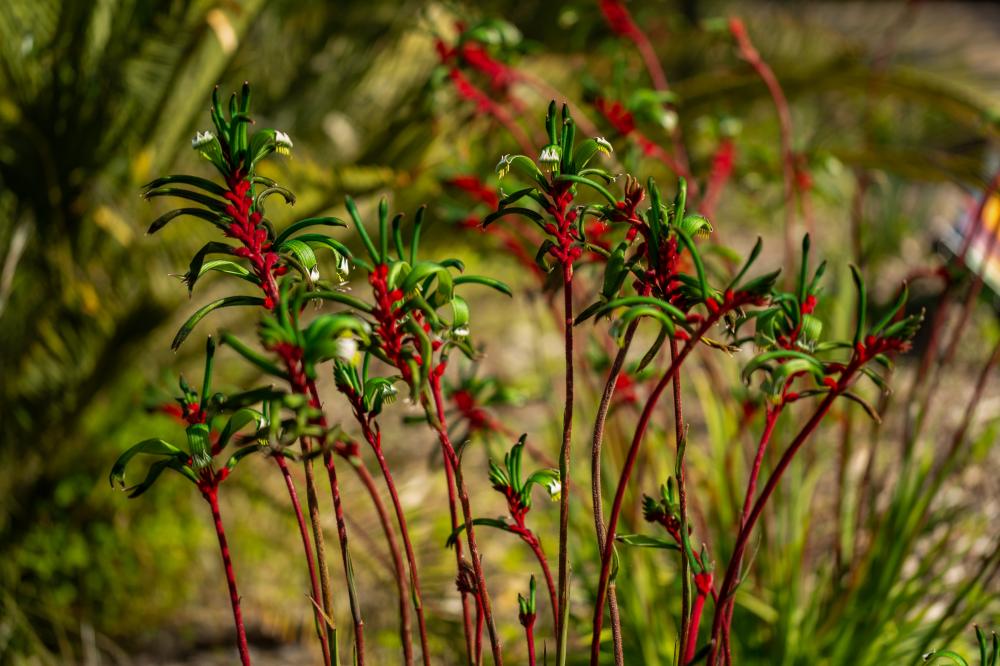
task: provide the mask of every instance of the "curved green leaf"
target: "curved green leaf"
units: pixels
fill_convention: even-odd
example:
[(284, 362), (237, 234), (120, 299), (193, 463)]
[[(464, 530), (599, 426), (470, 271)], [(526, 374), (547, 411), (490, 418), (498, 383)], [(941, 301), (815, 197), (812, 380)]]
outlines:
[(227, 226), (222, 222), (223, 218), (217, 213), (200, 208), (182, 208), (169, 211), (154, 220), (147, 230), (147, 234), (154, 234), (160, 230), (173, 220), (178, 217), (185, 215), (198, 218), (209, 222), (219, 229), (225, 231)]
[(674, 542), (651, 536), (640, 534), (625, 534), (616, 536), (616, 541), (621, 542), (627, 545), (639, 547), (680, 551), (680, 547)]
[(453, 282), (455, 286), (466, 284), (476, 284), (489, 287), (506, 295), (512, 297), (513, 293), (510, 287), (502, 281), (496, 279), (483, 276), (473, 275), (461, 275), (453, 278)]
[[(472, 521), (472, 525), (477, 526), (487, 526), (492, 527), (506, 531), (510, 531), (510, 527), (503, 518), (496, 519), (484, 518), (477, 518)], [(446, 541), (446, 547), (450, 548), (454, 546), (460, 534), (466, 530), (467, 524), (462, 523), (451, 533)]]
[(199, 322), (212, 311), (225, 307), (252, 306), (260, 307), (265, 305), (264, 298), (249, 296), (228, 296), (210, 303), (197, 310), (179, 329), (172, 342), (171, 349), (176, 351)]
[(335, 217), (312, 217), (300, 220), (291, 224), (280, 233), (275, 239), (273, 243), (274, 246), (279, 246), (294, 234), (306, 228), (317, 226), (323, 226), (346, 227), (347, 223), (339, 218)]
[(140, 454), (145, 454), (171, 457), (187, 458), (187, 454), (179, 448), (159, 438), (151, 438), (135, 444), (120, 455), (112, 467), (109, 477), (109, 482), (113, 488), (117, 484), (124, 490), (124, 483), (125, 469), (131, 459)]

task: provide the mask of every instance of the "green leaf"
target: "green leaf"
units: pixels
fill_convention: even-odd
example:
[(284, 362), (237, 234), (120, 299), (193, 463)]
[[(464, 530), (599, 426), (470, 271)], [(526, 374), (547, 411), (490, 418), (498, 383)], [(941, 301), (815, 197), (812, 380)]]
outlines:
[(159, 438), (145, 440), (134, 445), (121, 454), (113, 465), (109, 477), (109, 482), (113, 488), (117, 484), (124, 490), (124, 479), (126, 467), (131, 459), (140, 454), (145, 454), (172, 457), (187, 458), (187, 454), (179, 448)]
[(692, 238), (701, 236), (705, 237), (712, 233), (713, 227), (707, 218), (700, 214), (694, 213), (686, 216), (677, 226), (684, 233)]
[(940, 659), (947, 659), (959, 666), (969, 666), (968, 662), (959, 654), (950, 650), (941, 650), (939, 651), (932, 651), (923, 655), (923, 661), (927, 663), (932, 663)]
[(606, 199), (611, 206), (617, 205), (617, 200), (608, 190), (598, 183), (587, 178), (571, 174), (561, 174), (555, 177), (555, 181), (572, 182), (589, 187)]
[(625, 534), (616, 536), (616, 540), (627, 545), (647, 548), (651, 548), (680, 551), (680, 547), (674, 542), (651, 536), (640, 534)]
[(500, 199), (498, 203), (498, 210), (505, 208), (527, 196), (531, 193), (535, 191), (535, 187), (529, 187), (520, 189)]
[(802, 243), (802, 253), (799, 276), (797, 287), (797, 300), (800, 307), (805, 300), (807, 292), (807, 285), (808, 263), (810, 247), (810, 237), (808, 233), (804, 235)]
[(624, 345), (624, 335), (629, 324), (642, 317), (648, 317), (657, 320), (670, 336), (674, 335), (675, 326), (671, 318), (663, 311), (654, 306), (646, 305), (636, 305), (627, 309), (614, 324), (613, 329), (617, 342), (620, 347)]
[[(472, 521), (472, 525), (477, 526), (487, 526), (492, 527), (506, 531), (510, 531), (510, 527), (504, 519), (477, 518)], [(446, 541), (446, 547), (450, 548), (454, 546), (461, 533), (465, 531), (466, 527), (466, 523), (462, 523), (451, 533)]]
[(506, 155), (501, 159), (496, 168), (499, 178), (503, 179), (512, 168), (516, 168), (524, 175), (533, 180), (541, 185), (545, 184), (545, 176), (532, 159), (524, 155), (517, 154), (515, 155)]
[(813, 357), (800, 351), (782, 349), (768, 352), (758, 355), (751, 360), (743, 369), (741, 375), (744, 382), (749, 383), (753, 372), (764, 367), (772, 361), (787, 361), (793, 359), (801, 360), (806, 362), (805, 368), (809, 368), (813, 374), (822, 377), (824, 373), (823, 365)]
[(233, 435), (240, 430), (253, 422), (258, 430), (264, 425), (265, 421), (264, 415), (255, 409), (243, 408), (237, 411), (230, 417), (219, 436), (215, 446), (219, 452), (228, 445)]
[(579, 174), (586, 166), (595, 155), (599, 154), (610, 155), (611, 151), (610, 144), (606, 140), (603, 144), (594, 139), (588, 139), (575, 148), (574, 155), (574, 162), (572, 166), (573, 170)]
[(205, 220), (211, 223), (219, 229), (224, 231), (228, 228), (222, 221), (223, 218), (217, 213), (200, 208), (179, 208), (165, 213), (152, 222), (150, 226), (147, 230), (147, 234), (154, 234), (160, 230), (170, 222), (176, 218), (185, 215)]
[(652, 344), (636, 365), (635, 372), (640, 373), (652, 362), (671, 333), (666, 327), (661, 327), (660, 331)]
[(845, 391), (840, 395), (860, 405), (871, 419), (877, 424), (881, 424), (881, 418), (875, 407), (858, 395), (850, 391)]
[(196, 470), (200, 470), (210, 465), (212, 460), (212, 448), (210, 443), (209, 430), (208, 426), (204, 423), (197, 423), (189, 425), (186, 429), (189, 449), (192, 461), (191, 465)]
[(197, 478), (194, 472), (178, 458), (171, 458), (158, 461), (151, 465), (144, 480), (140, 484), (127, 488), (129, 498), (133, 499), (139, 496), (148, 490), (165, 470), (170, 469), (176, 471), (195, 483), (197, 483)]
[(613, 299), (621, 289), (629, 274), (626, 264), (626, 253), (628, 245), (624, 242), (619, 244), (611, 254), (606, 264), (602, 288), (602, 295), (604, 299), (609, 300)]
[(260, 285), (260, 280), (246, 268), (230, 260), (213, 260), (204, 263), (199, 271), (199, 277), (210, 271), (215, 271), (234, 276), (256, 285)]
[(531, 220), (540, 226), (543, 226), (543, 217), (535, 211), (527, 208), (519, 207), (508, 207), (496, 211), (486, 216), (483, 220), (482, 225), (484, 228), (503, 217), (510, 215), (520, 215)]
[(146, 191), (142, 194), (146, 200), (163, 196), (171, 196), (184, 199), (198, 203), (213, 211), (220, 214), (224, 212), (228, 204), (224, 201), (201, 193), (178, 188), (164, 187)]
[(374, 310), (372, 306), (357, 298), (341, 292), (333, 291), (317, 291), (308, 293), (309, 299), (313, 299), (333, 301), (353, 308), (365, 313), (370, 313)]
[(297, 239), (289, 239), (282, 244), (277, 250), (284, 255), (290, 255), (295, 261), (305, 272), (308, 279), (314, 280), (318, 279), (318, 263), (314, 251), (307, 243)]
[(255, 132), (249, 140), (247, 153), (251, 166), (255, 166), (258, 161), (275, 151), (276, 147), (275, 136), (276, 138), (276, 130), (272, 129), (265, 129)]
[(703, 301), (707, 301), (710, 297), (704, 267), (697, 248), (689, 235), (678, 229), (678, 237), (688, 250), (696, 269), (697, 279)]
[(364, 403), (367, 411), (376, 416), (381, 413), (385, 405), (395, 402), (397, 395), (397, 391), (394, 385), (396, 378), (379, 377), (374, 377), (365, 382), (363, 394), (364, 396)]
[(852, 279), (858, 292), (856, 315), (856, 319), (855, 332), (853, 341), (855, 345), (858, 345), (864, 337), (865, 323), (865, 318), (867, 307), (867, 294), (863, 279), (857, 267), (850, 265)]
[(171, 349), (176, 351), (188, 336), (196, 325), (206, 316), (213, 311), (221, 308), (243, 306), (252, 306), (259, 307), (264, 306), (265, 302), (263, 298), (250, 296), (228, 296), (210, 303), (197, 310), (179, 329), (172, 342)]
[(217, 196), (224, 197), (228, 190), (222, 186), (212, 181), (200, 177), (180, 174), (158, 178), (144, 185), (142, 189), (145, 191), (156, 189), (166, 185), (177, 184), (187, 185), (197, 187)]
[(734, 289), (735, 285), (739, 282), (759, 256), (763, 246), (762, 238), (758, 236), (754, 246), (751, 251), (748, 257), (737, 274), (732, 279), (726, 287), (726, 291)]
[(646, 296), (630, 296), (610, 301), (597, 311), (596, 316), (600, 317), (618, 308), (646, 305), (658, 308), (678, 322), (682, 322), (686, 321), (686, 315), (675, 306), (663, 300), (654, 297)]
[[(232, 255), (235, 248), (225, 243), (213, 241), (207, 243), (200, 249), (196, 252), (189, 265), (189, 270), (183, 278), (191, 294), (198, 279), (203, 273), (202, 267), (208, 254), (219, 254)], [(248, 275), (250, 272), (243, 269)]]
[(403, 292), (408, 294), (414, 291), (419, 283), (426, 278), (436, 275), (440, 280), (443, 274), (446, 279), (451, 277), (447, 268), (438, 263), (429, 261), (418, 261), (413, 267), (402, 283), (401, 288)]
[(253, 350), (240, 340), (233, 335), (227, 332), (222, 332), (220, 335), (222, 343), (229, 346), (251, 363), (266, 373), (286, 380), (288, 375), (270, 360), (260, 353)]
[(286, 188), (275, 185), (266, 188), (258, 193), (254, 198), (254, 210), (260, 211), (264, 211), (264, 202), (266, 198), (275, 194), (280, 194), (286, 203), (293, 206), (296, 202), (296, 198), (293, 192)]
[(869, 332), (873, 335), (877, 335), (887, 326), (888, 326), (904, 306), (908, 298), (908, 286), (904, 283), (899, 295), (891, 308), (887, 312)]
[(251, 445), (239, 449), (228, 458), (224, 466), (228, 470), (232, 471), (242, 459), (252, 454), (266, 451), (269, 447), (265, 445)]
[(347, 223), (339, 218), (335, 217), (312, 217), (297, 221), (291, 224), (280, 233), (275, 239), (273, 243), (274, 246), (279, 246), (294, 234), (306, 228), (318, 226), (346, 227)]
[(489, 287), (506, 295), (512, 297), (513, 293), (509, 286), (499, 280), (483, 276), (473, 275), (462, 275), (454, 278), (453, 281), (455, 286), (466, 284), (476, 284)]
[(313, 233), (298, 235), (294, 240), (305, 242), (314, 247), (318, 245), (325, 246), (339, 256), (347, 258), (351, 258), (352, 254), (347, 246), (333, 238), (323, 234)]
[(366, 250), (374, 263), (379, 264), (384, 261), (379, 255), (366, 230), (353, 198), (349, 197), (345, 197), (345, 205)]

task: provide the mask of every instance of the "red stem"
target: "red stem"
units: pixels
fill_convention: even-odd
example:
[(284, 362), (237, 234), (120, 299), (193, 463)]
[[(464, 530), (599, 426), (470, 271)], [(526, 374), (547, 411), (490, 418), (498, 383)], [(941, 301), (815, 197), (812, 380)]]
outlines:
[(313, 608), (317, 626), (317, 631), (323, 654), (324, 664), (331, 664), (329, 645), (324, 628), (325, 624), (318, 605), (321, 601), (320, 587), (315, 568), (315, 562), (307, 525), (304, 518), (295, 486), (287, 463), (282, 455), (278, 454), (273, 457), (283, 476), (294, 512), (303, 546), (303, 551), (308, 567), (313, 603)]
[[(612, 363), (597, 412), (592, 442), (592, 499), (596, 533), (599, 551), (603, 553), (606, 537), (604, 519), (601, 474), (601, 453), (606, 419), (619, 377), (639, 321), (635, 320), (628, 327), (624, 335), (623, 342)], [(622, 646), (620, 617), (617, 600), (616, 586), (611, 584), (608, 591), (608, 601), (616, 666), (624, 666), (624, 658)]]
[(600, 636), (603, 623), (603, 610), (607, 597), (608, 583), (618, 520), (621, 512), (626, 488), (635, 464), (640, 446), (656, 405), (662, 393), (696, 343), (722, 314), (721, 310), (706, 318), (696, 335), (682, 348), (677, 357), (665, 372), (649, 397), (643, 409), (621, 473), (609, 518), (605, 546), (603, 551), (596, 603), (594, 611), (591, 650), (591, 666), (598, 666), (600, 651)]
[[(690, 626), (689, 621), (690, 579), (690, 565), (686, 546), (689, 533), (687, 518), (686, 486), (684, 468), (684, 455), (686, 448), (679, 372), (675, 374), (672, 380), (675, 433), (675, 446), (677, 454), (677, 480), (679, 504), (679, 513), (682, 555), (680, 568), (682, 585), (681, 610), (680, 653), (687, 654), (688, 644)], [(669, 340), (671, 364), (676, 364), (678, 355), (677, 342), (675, 338)]]
[[(559, 619), (557, 626), (557, 647), (556, 664), (565, 664), (568, 633), (569, 602), (568, 535), (570, 485), (569, 471), (571, 447), (574, 398), (574, 375), (573, 352), (574, 343), (573, 326), (573, 270), (572, 261), (562, 261), (563, 275), (564, 316), (565, 388), (565, 399), (562, 440), (559, 464), (559, 472), (561, 485), (558, 565)], [(562, 215), (556, 217), (561, 220)]]
[(719, 646), (719, 639), (724, 617), (722, 611), (726, 606), (733, 593), (739, 569), (750, 535), (768, 500), (780, 481), (783, 474), (800, 448), (811, 435), (828, 412), (834, 401), (846, 387), (847, 382), (862, 363), (854, 358), (843, 371), (838, 386), (830, 391), (819, 404), (813, 414), (783, 454), (754, 505), (738, 536), (721, 586), (713, 620), (711, 652), (707, 663), (712, 666), (716, 663)]
[(215, 527), (226, 576), (237, 636), (238, 646), (242, 666), (250, 666), (251, 663), (245, 630), (240, 607), (240, 600), (226, 536), (218, 504), (217, 487), (211, 487), (202, 493), (211, 507)]
[(747, 490), (741, 514), (739, 529), (742, 530), (748, 520), (760, 473), (764, 456), (778, 418), (784, 406), (779, 406), (774, 408), (767, 408), (765, 416), (765, 427), (760, 439), (748, 482)]
[(795, 211), (795, 158), (792, 145), (792, 123), (789, 105), (778, 80), (770, 66), (763, 60), (751, 41), (742, 20), (732, 16), (729, 21), (730, 31), (736, 42), (741, 56), (754, 70), (766, 86), (774, 104), (779, 119), (785, 201), (785, 241), (786, 261), (790, 260), (795, 251), (793, 235), (796, 216)]
[[(363, 621), (354, 581), (347, 534), (337, 478), (329, 451), (323, 451), (323, 458), (328, 474), (334, 506), (345, 576), (348, 589), (349, 602), (355, 634), (356, 658), (360, 666), (364, 661), (364, 648)], [(316, 421), (326, 432), (328, 428), (325, 416), (322, 411), (322, 403), (314, 380), (306, 377), (304, 371), (295, 376), (293, 384), (305, 390), (301, 391), (309, 396), (311, 406), (320, 412)], [(332, 617), (333, 610), (332, 601), (325, 612)], [(302, 369), (305, 365), (300, 362)], [(306, 440), (302, 438), (303, 445)]]
[[(346, 580), (348, 587), (350, 608), (354, 625), (356, 666), (364, 666), (364, 623), (356, 592), (353, 574), (353, 567), (349, 549), (349, 544), (338, 481), (333, 456), (328, 452), (324, 452), (324, 462), (327, 469), (334, 509)], [(311, 384), (311, 389), (315, 390), (315, 386)]]
[[(443, 456), (448, 492), (449, 514), (452, 532), (455, 533), (459, 525), (455, 480), (455, 471), (450, 458), (446, 455)], [(468, 593), (463, 590), (459, 593), (461, 597), (463, 624), (467, 655), (472, 656), (473, 644), (473, 630), (471, 612)], [(479, 663), (481, 651), (481, 620), (477, 612), (475, 633), (476, 653), (475, 661)], [(455, 539), (456, 571), (460, 571), (464, 560), (463, 545), (461, 539)]]
[(482, 605), (477, 596), (476, 599), (475, 636), (475, 662), (476, 666), (480, 666), (482, 662), (482, 645), (483, 623), (483, 618)]
[(430, 666), (430, 656), (428, 644), (425, 619), (422, 606), (422, 597), (414, 552), (408, 529), (404, 511), (390, 470), (382, 450), (380, 432), (359, 409), (359, 405), (355, 405), (355, 413), (356, 419), (361, 426), (366, 440), (373, 449), (388, 490), (402, 538), (410, 575), (410, 581), (413, 593), (413, 603), (417, 616), (424, 666)]
[[(737, 533), (742, 530), (747, 522), (751, 510), (762, 465), (764, 456), (783, 405), (772, 408), (765, 408), (765, 427), (762, 433), (751, 469)], [(723, 640), (727, 664), (731, 659), (729, 635), (734, 609), (734, 604), (731, 600), (724, 603), (725, 622), (723, 629)], [(737, 568), (743, 563), (739, 562)]]
[(550, 604), (552, 608), (554, 627), (558, 627), (558, 609), (557, 592), (545, 554), (537, 537), (529, 531), (527, 535), (523, 535), (525, 541), (533, 551), (542, 569), (546, 582), (550, 598)]
[(697, 595), (691, 611), (690, 621), (688, 625), (688, 632), (685, 641), (686, 646), (685, 655), (682, 663), (686, 665), (690, 663), (693, 659), (696, 651), (700, 622), (705, 602), (708, 595), (700, 591)]
[(395, 532), (392, 528), (391, 519), (379, 493), (374, 479), (358, 457), (342, 453), (342, 457), (349, 461), (367, 490), (378, 514), (380, 523), (389, 548), (394, 567), (399, 603), (400, 625), (400, 634), (403, 647), (405, 664), (409, 665), (413, 663), (413, 651), (411, 635), (411, 621), (408, 596), (406, 588), (406, 569)]
[(536, 666), (535, 642), (534, 637), (534, 619), (525, 626), (528, 655), (528, 662), (529, 666)]
[[(456, 485), (466, 527), (466, 536), (475, 577), (479, 600), (482, 606), (482, 614), (489, 633), (493, 658), (495, 666), (502, 666), (503, 662), (501, 641), (495, 625), (490, 599), (482, 566), (482, 561), (473, 524), (474, 519), (467, 489), (462, 476), (459, 459), (449, 437), (439, 373), (435, 370), (430, 377), (430, 384), (434, 405), (435, 420), (434, 427), (437, 432), (442, 448), (444, 457), (449, 459), (456, 474)], [(442, 364), (438, 369), (443, 371), (444, 367)]]

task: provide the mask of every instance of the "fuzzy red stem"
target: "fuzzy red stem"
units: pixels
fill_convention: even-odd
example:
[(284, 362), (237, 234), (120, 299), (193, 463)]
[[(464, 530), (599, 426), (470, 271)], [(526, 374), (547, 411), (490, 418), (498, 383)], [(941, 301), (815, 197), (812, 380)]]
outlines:
[(374, 479), (360, 459), (346, 455), (342, 455), (345, 459), (349, 461), (367, 490), (378, 514), (380, 523), (390, 551), (393, 562), (399, 600), (400, 632), (403, 647), (405, 664), (409, 665), (413, 663), (413, 649), (411, 635), (411, 621), (408, 596), (406, 588), (406, 570), (403, 557), (385, 505), (379, 493)]
[[(356, 655), (357, 666), (363, 666), (364, 660), (364, 646), (363, 621), (355, 587), (353, 577), (348, 538), (337, 477), (332, 457), (329, 451), (323, 451), (324, 464), (327, 469), (335, 511), (335, 515), (346, 581), (348, 588), (349, 603), (354, 626)], [(306, 384), (311, 406), (320, 411), (319, 423), (326, 431), (327, 427), (326, 417), (322, 415), (322, 404), (315, 381), (309, 377)], [(326, 612), (332, 613), (332, 608)]]
[[(601, 473), (601, 453), (606, 419), (618, 380), (638, 324), (638, 320), (634, 320), (627, 328), (623, 339), (623, 343), (613, 360), (597, 412), (592, 442), (592, 497), (595, 525), (599, 552), (603, 552), (606, 536), (604, 521)], [(616, 666), (624, 666), (624, 658), (622, 645), (620, 615), (617, 600), (616, 585), (610, 584), (608, 592), (608, 601), (613, 641), (613, 646)]]
[(559, 536), (558, 579), (559, 605), (559, 621), (557, 625), (557, 648), (556, 663), (561, 665), (565, 663), (568, 635), (569, 600), (568, 533), (570, 486), (569, 470), (571, 447), (574, 398), (574, 378), (573, 355), (574, 340), (573, 329), (573, 267), (571, 261), (563, 261), (564, 326), (565, 378), (565, 404), (564, 408), (562, 441), (559, 464), (559, 471), (561, 488)]
[(754, 70), (767, 88), (775, 107), (779, 120), (785, 202), (785, 241), (786, 263), (794, 256), (795, 249), (793, 239), (796, 218), (795, 209), (795, 196), (796, 192), (795, 179), (795, 158), (792, 145), (792, 121), (789, 105), (778, 80), (770, 66), (763, 60), (751, 41), (742, 20), (732, 16), (729, 21), (730, 32), (735, 40), (741, 56)]
[(350, 555), (348, 538), (341, 497), (334, 459), (329, 452), (324, 452), (324, 462), (328, 472), (328, 478), (330, 484), (341, 551), (349, 593), (349, 601), (354, 627), (355, 646), (356, 650), (355, 655), (356, 666), (363, 666), (365, 661), (364, 642), (364, 623), (356, 593), (353, 577), (353, 569)]
[(318, 605), (321, 601), (321, 593), (315, 567), (315, 562), (308, 527), (305, 521), (301, 506), (290, 470), (283, 456), (279, 454), (273, 457), (285, 481), (289, 496), (295, 515), (303, 547), (304, 554), (308, 568), (314, 610), (317, 626), (317, 631), (323, 654), (324, 664), (331, 664), (330, 648), (327, 639), (327, 633), (324, 629), (325, 623)]
[[(775, 408), (767, 408), (765, 415), (765, 427), (761, 435), (750, 473), (737, 533), (742, 530), (748, 519), (753, 502), (765, 452), (782, 409), (782, 405)], [(723, 640), (727, 664), (731, 659), (729, 635), (734, 609), (734, 602), (728, 601), (723, 610), (725, 614), (725, 623), (723, 627)], [(743, 563), (737, 563), (738, 568)]]
[(811, 417), (785, 451), (769, 478), (740, 531), (721, 586), (713, 620), (711, 652), (707, 663), (712, 666), (716, 663), (719, 646), (719, 639), (724, 617), (722, 610), (727, 604), (734, 591), (737, 575), (750, 535), (768, 500), (780, 481), (785, 471), (800, 448), (816, 429), (829, 410), (835, 400), (845, 388), (847, 379), (853, 375), (862, 362), (854, 359), (843, 372), (837, 388), (830, 391), (819, 404)]
[(528, 662), (529, 666), (536, 666), (535, 642), (534, 637), (534, 619), (525, 626), (528, 655)]
[(387, 487), (394, 510), (403, 543), (410, 575), (410, 581), (413, 592), (413, 604), (417, 615), (423, 662), (425, 666), (429, 666), (430, 659), (425, 620), (422, 605), (422, 598), (414, 551), (409, 534), (405, 514), (393, 478), (391, 471), (383, 455), (380, 432), (374, 429), (365, 415), (358, 411), (356, 406), (355, 416), (362, 428), (364, 435), (374, 452)]
[(524, 539), (535, 555), (543, 572), (550, 597), (550, 604), (552, 608), (554, 627), (558, 627), (558, 609), (557, 592), (547, 560), (546, 556), (536, 536), (532, 533), (530, 538)]
[[(450, 457), (443, 456), (447, 484), (449, 511), (452, 533), (455, 533), (459, 525), (455, 480), (455, 472)], [(473, 630), (471, 612), (468, 593), (464, 590), (460, 592), (462, 608), (463, 625), (467, 654), (471, 659), (473, 647)], [(460, 571), (464, 558), (462, 541), (456, 538), (455, 545), (456, 563), (457, 571)], [(477, 626), (475, 630), (476, 656), (475, 661), (479, 664), (481, 649), (481, 626), (477, 615)]]
[(708, 595), (699, 591), (694, 602), (691, 612), (687, 635), (685, 641), (686, 646), (683, 664), (688, 664), (693, 660), (697, 645), (697, 641), (702, 614), (705, 602)]
[(591, 666), (598, 666), (600, 651), (600, 636), (603, 623), (603, 611), (606, 600), (610, 570), (618, 520), (621, 512), (626, 488), (635, 464), (640, 446), (656, 405), (662, 393), (696, 343), (718, 319), (722, 310), (706, 318), (698, 332), (682, 349), (675, 360), (665, 372), (649, 397), (642, 412), (622, 470), (609, 518), (605, 547), (603, 551), (596, 603), (594, 611), (591, 650)]
[(226, 576), (237, 636), (238, 646), (242, 666), (250, 666), (251, 663), (244, 624), (240, 607), (240, 600), (226, 536), (220, 512), (216, 487), (212, 487), (203, 493), (211, 508), (215, 527)]
[(444, 403), (440, 381), (440, 375), (436, 372), (431, 372), (430, 383), (434, 403), (435, 423), (434, 427), (437, 432), (444, 456), (450, 459), (456, 475), (456, 485), (466, 527), (465, 531), (477, 587), (478, 598), (481, 603), (483, 618), (489, 634), (494, 666), (502, 666), (503, 662), (501, 641), (495, 625), (490, 599), (482, 567), (481, 557), (474, 531), (472, 511), (467, 489), (462, 476), (459, 459), (450, 440), (444, 408)]
[[(680, 652), (685, 655), (690, 647), (688, 643), (690, 626), (689, 608), (690, 594), (690, 565), (686, 550), (685, 540), (689, 533), (687, 514), (686, 485), (683, 456), (686, 448), (681, 446), (685, 439), (680, 378), (679, 373), (675, 373), (672, 381), (675, 434), (675, 445), (678, 458), (677, 463), (678, 474), (676, 479), (678, 489), (681, 542), (682, 553), (680, 570), (682, 583), (680, 635), (681, 639)], [(671, 338), (669, 343), (672, 366), (677, 363), (678, 350), (676, 338)]]
[(482, 662), (482, 650), (483, 618), (482, 605), (477, 596), (476, 599), (475, 636), (475, 662), (476, 666), (480, 666)]

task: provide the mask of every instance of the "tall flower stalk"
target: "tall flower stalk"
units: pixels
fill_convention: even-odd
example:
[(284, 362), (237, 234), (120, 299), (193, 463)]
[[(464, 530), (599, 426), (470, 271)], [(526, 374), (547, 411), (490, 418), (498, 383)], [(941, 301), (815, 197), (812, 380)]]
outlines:
[[(204, 378), (200, 395), (180, 379), (181, 394), (178, 398), (186, 423), (187, 451), (162, 439), (147, 439), (132, 446), (119, 457), (112, 468), (109, 479), (112, 484), (127, 490), (130, 498), (138, 497), (148, 490), (165, 470), (171, 470), (180, 474), (194, 484), (210, 508), (226, 579), (241, 663), (246, 666), (251, 663), (236, 577), (218, 499), (219, 488), (242, 459), (250, 454), (264, 450), (266, 446), (258, 442), (238, 449), (222, 461), (217, 461), (240, 429), (252, 424), (261, 429), (264, 425), (263, 413), (242, 409), (231, 415), (220, 433), (212, 431), (211, 425), (224, 415), (225, 396), (212, 394), (211, 387), (215, 342), (209, 337), (207, 345)], [(145, 479), (141, 483), (125, 488), (125, 469), (133, 458), (141, 454), (158, 458), (148, 469)]]
[[(588, 166), (592, 159), (600, 153), (611, 155), (611, 144), (599, 136), (576, 145), (576, 129), (567, 106), (563, 106), (560, 119), (554, 100), (549, 106), (545, 122), (548, 143), (535, 161), (524, 155), (504, 156), (497, 167), (502, 179), (513, 166), (532, 185), (500, 200), (498, 211), (484, 219), (484, 227), (506, 215), (517, 215), (533, 221), (546, 236), (536, 255), (540, 264), (550, 257), (555, 264), (545, 266), (546, 272), (555, 272), (560, 276), (563, 295), (564, 373), (564, 402), (561, 445), (559, 452), (559, 479), (562, 490), (560, 504), (558, 578), (559, 621), (557, 625), (556, 664), (565, 665), (568, 636), (569, 601), (569, 575), (568, 544), (571, 452), (574, 403), (574, 354), (573, 265), (583, 254), (585, 239), (584, 227), (585, 211), (574, 206), (577, 187), (584, 186), (599, 194), (613, 208), (619, 201), (594, 179), (613, 180), (605, 170)], [(514, 204), (525, 198), (535, 201), (546, 215)]]

